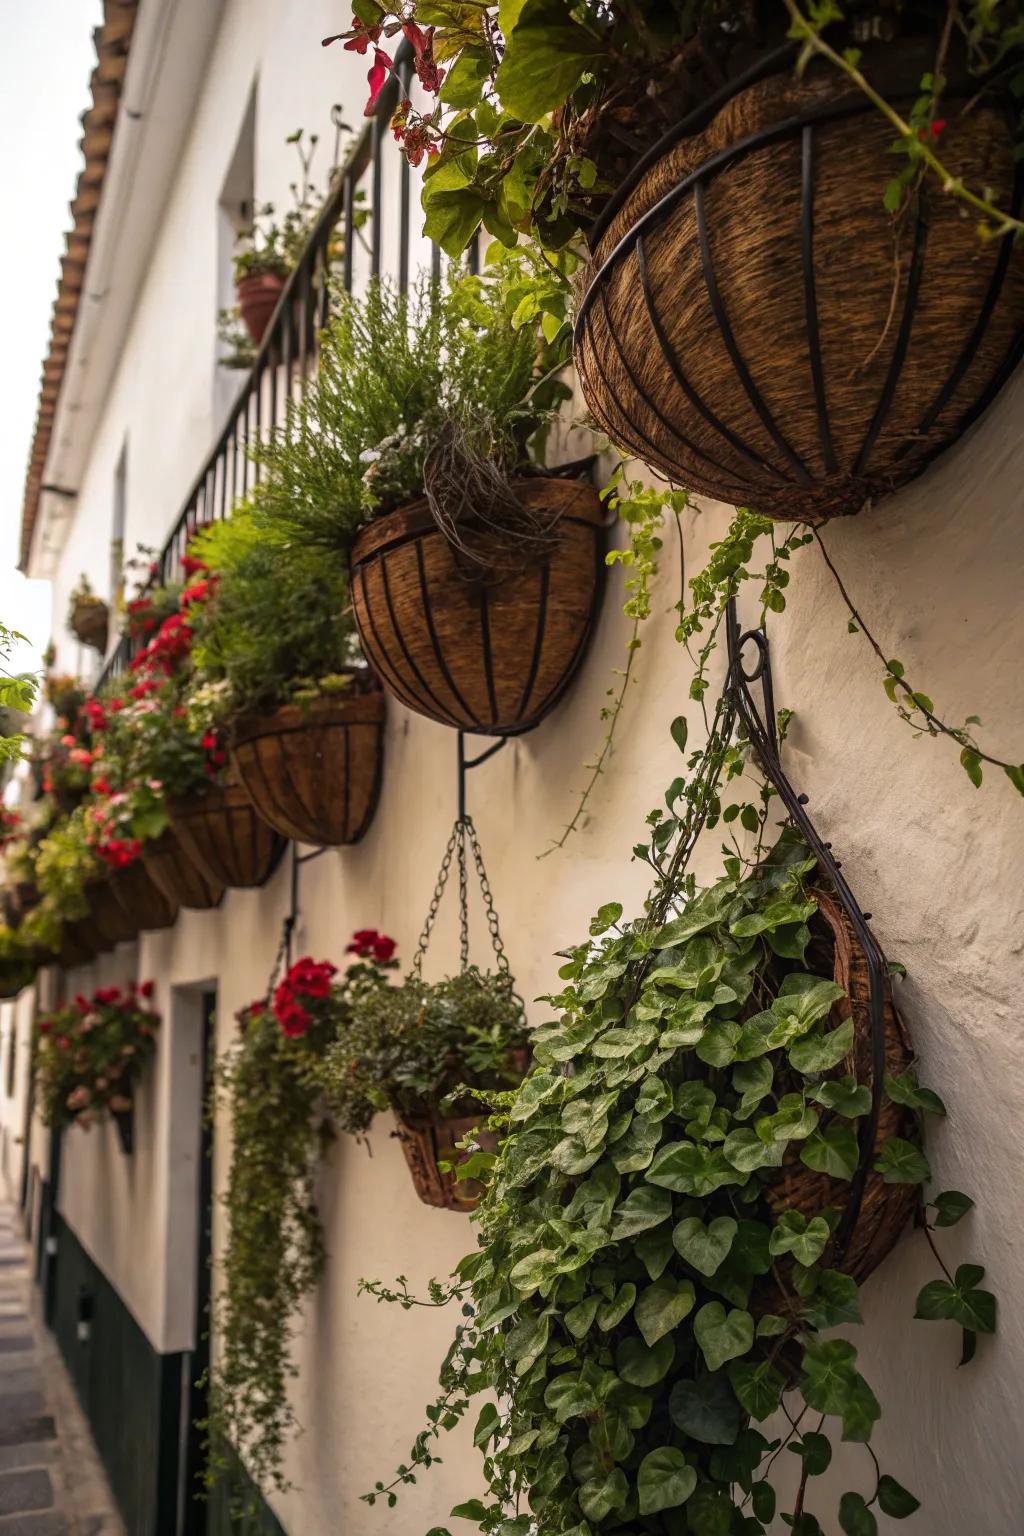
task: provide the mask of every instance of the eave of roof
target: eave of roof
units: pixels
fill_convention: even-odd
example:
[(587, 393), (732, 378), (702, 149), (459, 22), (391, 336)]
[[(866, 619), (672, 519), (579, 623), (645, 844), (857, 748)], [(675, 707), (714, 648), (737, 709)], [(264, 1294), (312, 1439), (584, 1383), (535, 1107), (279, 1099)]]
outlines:
[(22, 510), (20, 566), (26, 568), (38, 511), (53, 428), (71, 342), (77, 319), (94, 227), (112, 147), (139, 0), (104, 0), (104, 19), (94, 33), (97, 62), (90, 79), (91, 105), (82, 117), (83, 134), (79, 144), (85, 161), (70, 208), (73, 223), (65, 238), (65, 252), (61, 259), (56, 299), (53, 307), (49, 348), (43, 366), (35, 429), (30, 452)]

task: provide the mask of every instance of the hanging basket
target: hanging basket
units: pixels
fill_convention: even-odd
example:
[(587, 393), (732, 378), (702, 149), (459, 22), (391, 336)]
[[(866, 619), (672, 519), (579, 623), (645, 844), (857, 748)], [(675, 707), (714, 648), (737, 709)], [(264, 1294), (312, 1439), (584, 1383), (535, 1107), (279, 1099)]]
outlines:
[(149, 876), (168, 901), (182, 908), (192, 910), (209, 910), (219, 905), (223, 895), (224, 885), (210, 879), (202, 868), (188, 853), (174, 829), (169, 826), (158, 838), (143, 844), (142, 859)]
[[(577, 318), (575, 359), (587, 405), (614, 442), (685, 487), (786, 520), (841, 516), (913, 479), (981, 414), (1014, 369), (1024, 345), (1024, 254), (1009, 240), (983, 241), (961, 203), (925, 174), (919, 208), (895, 223), (883, 207), (882, 192), (895, 170), (890, 126), (857, 90), (813, 69), (801, 84), (787, 71), (740, 90), (706, 125), (649, 156), (612, 204), (595, 240), (591, 283)], [(1014, 112), (981, 102), (964, 112), (967, 93), (943, 101), (942, 160), (971, 187), (984, 188), (999, 207), (1019, 213), (1022, 179), (1014, 175)], [(871, 77), (885, 96), (906, 107), (917, 94), (921, 72), (892, 44)]]
[(367, 830), (377, 805), (382, 769), (385, 710), (384, 694), (375, 683), (371, 691), (321, 698), (309, 706), (288, 705), (265, 717), (245, 717), (234, 723), (231, 765), (259, 817), (281, 835), (304, 843), (338, 846), (357, 842)]
[(101, 950), (111, 947), (100, 941), (88, 919), (76, 921), (63, 921), (61, 929), (60, 946), (56, 958), (61, 967), (66, 970), (90, 963)]
[(256, 813), (246, 792), (238, 783), (211, 787), (203, 793), (170, 804), (170, 826), (187, 854), (214, 887), (249, 888), (262, 886), (274, 871), (284, 851), (285, 840), (271, 829)]
[(109, 612), (108, 605), (95, 595), (85, 594), (80, 596), (75, 600), (70, 617), (70, 627), (72, 632), (81, 643), (102, 653), (106, 652), (109, 630)]
[[(812, 932), (833, 951), (833, 978), (848, 995), (835, 1006), (833, 1022), (854, 1020), (854, 1046), (850, 1057), (828, 1076), (854, 1075), (858, 1082), (872, 1084), (873, 1074), (867, 962), (849, 918), (832, 895), (815, 890), (819, 916), (811, 921)], [(915, 1184), (888, 1184), (871, 1168), (867, 1175), (858, 1213), (841, 1252), (836, 1251), (836, 1238), (821, 1259), (822, 1267), (839, 1269), (861, 1282), (884, 1260), (912, 1218), (920, 1192)], [(768, 1200), (774, 1211), (796, 1210), (810, 1219), (830, 1207), (843, 1212), (850, 1197), (851, 1183), (809, 1169), (800, 1160), (798, 1146), (768, 1190)], [(890, 986), (886, 981), (884, 1005), (885, 1072), (896, 1077), (911, 1067), (913, 1055), (908, 1036), (894, 1008)], [(913, 1113), (883, 1097), (869, 1163), (873, 1165), (884, 1142), (892, 1136), (913, 1136), (915, 1121)]]
[(126, 911), (116, 894), (112, 877), (106, 875), (85, 883), (83, 894), (88, 904), (88, 916), (80, 921), (95, 934), (98, 948), (109, 949), (121, 943), (131, 942), (138, 936), (139, 924), (136, 915)]
[(131, 1156), (134, 1150), (134, 1105), (129, 1109), (123, 1109), (111, 1110), (111, 1117), (115, 1125), (121, 1150), (125, 1156)]
[(115, 897), (129, 921), (134, 923), (138, 931), (154, 931), (172, 926), (177, 917), (178, 903), (169, 899), (153, 879), (142, 860), (139, 858), (111, 873), (111, 883)]
[(38, 968), (34, 962), (29, 960), (8, 960), (0, 964), (0, 999), (10, 999), (16, 997), (22, 990), (33, 982)]
[(490, 584), (468, 582), (458, 567), (451, 545), (436, 525), (424, 498), (369, 524), (357, 539), (352, 552), (352, 604), (363, 651), (389, 691), (412, 710), (470, 733), (515, 734), (536, 726), (558, 703), (581, 661), (594, 626), (602, 592), (604, 508), (594, 487), (578, 480), (540, 477), (512, 481), (522, 505), (553, 518), (556, 531), (554, 547), (521, 573)]
[[(453, 1171), (444, 1171), (438, 1166), (441, 1160), (459, 1163), (467, 1155), (458, 1149), (457, 1143), (478, 1128), (481, 1122), (480, 1115), (446, 1119), (436, 1115), (404, 1116), (396, 1112), (397, 1134), (419, 1199), (427, 1205), (466, 1213), (476, 1208), (482, 1191), (477, 1180), (458, 1182)], [(493, 1149), (496, 1140), (491, 1133), (482, 1133), (479, 1140)]]
[(238, 307), (245, 325), (255, 346), (260, 346), (285, 286), (285, 279), (275, 271), (250, 272), (236, 283)]

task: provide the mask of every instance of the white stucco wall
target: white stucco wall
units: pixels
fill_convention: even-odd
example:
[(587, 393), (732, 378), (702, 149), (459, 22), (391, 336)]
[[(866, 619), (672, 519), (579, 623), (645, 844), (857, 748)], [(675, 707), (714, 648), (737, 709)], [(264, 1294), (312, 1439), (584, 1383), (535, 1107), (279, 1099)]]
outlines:
[[(929, 1137), (938, 1188), (964, 1188), (979, 1208), (942, 1242), (952, 1259), (977, 1258), (1002, 1302), (1000, 1333), (959, 1373), (955, 1329), (911, 1322), (918, 1287), (935, 1272), (921, 1236), (910, 1235), (868, 1287), (858, 1346), (885, 1413), (875, 1443), (885, 1468), (925, 1499), (925, 1510), (905, 1527), (928, 1536), (1017, 1536), (1024, 1493), (1019, 1382), (1024, 1374), (1024, 1322), (1015, 1298), (1024, 1282), (1017, 1182), (1024, 1142), (1024, 1064), (1019, 1044), (1024, 804), (999, 774), (974, 791), (947, 743), (913, 739), (881, 691), (878, 666), (862, 638), (847, 634), (846, 614), (814, 548), (795, 558), (787, 612), (770, 624), (778, 703), (795, 709), (787, 763), (889, 953), (909, 968), (898, 997), (922, 1061), (922, 1075), (946, 1098), (951, 1117)], [(362, 109), (364, 62), (318, 44), (346, 20), (328, 0), (233, 0), (228, 5), (152, 264), (81, 489), (76, 521), (54, 584), (55, 629), (61, 628), (68, 589), (84, 567), (104, 591), (113, 468), (125, 437), (129, 442), (129, 539), (160, 543), (217, 430), (211, 413), (216, 283), (215, 205), (253, 81), (257, 80), (257, 196), (279, 197), (293, 171), (285, 133), (325, 122), (333, 100), (356, 122)], [(358, 1495), (408, 1455), (454, 1318), (382, 1307), (355, 1295), (358, 1277), (407, 1274), (414, 1289), (447, 1272), (472, 1238), (468, 1220), (417, 1203), (397, 1145), (382, 1122), (373, 1133), (373, 1158), (349, 1143), (334, 1146), (319, 1180), (330, 1263), (304, 1320), (295, 1403), (305, 1430), (289, 1462), (297, 1490), (275, 1504), (292, 1536), (418, 1536), (476, 1488), (476, 1455), (463, 1441), (390, 1512), (366, 1510)], [(513, 968), (527, 1000), (552, 988), (556, 952), (583, 934), (593, 908), (612, 897), (636, 908), (647, 885), (629, 850), (679, 762), (667, 725), (680, 712), (699, 722), (686, 696), (690, 664), (673, 639), (675, 552), (667, 560), (614, 757), (593, 798), (591, 819), (562, 852), (537, 858), (569, 817), (602, 728), (597, 717), (625, 644), (618, 575), (612, 576), (597, 637), (580, 678), (557, 714), (472, 775), (468, 786)], [(950, 721), (981, 715), (984, 743), (1003, 756), (1021, 755), (1024, 738), (1022, 490), (1024, 483), (1024, 378), (1018, 376), (977, 429), (914, 487), (826, 533), (829, 548), (870, 623)], [(171, 933), (148, 935), (73, 978), (76, 986), (154, 976), (164, 1020), (155, 1066), (139, 1097), (134, 1158), (122, 1158), (112, 1129), (68, 1135), (60, 1209), (160, 1350), (192, 1344), (198, 989), (216, 984), (220, 1049), (231, 1043), (234, 1010), (262, 991), (289, 895), (286, 865), (262, 892), (230, 892), (217, 913), (183, 915)], [(381, 807), (359, 847), (329, 853), (302, 872), (300, 951), (338, 959), (353, 928), (377, 925), (393, 935), (410, 958), (456, 806), (455, 735), (391, 703)], [(865, 1452), (844, 1446), (809, 1506), (830, 1518), (835, 1492), (868, 1484)], [(688, 571), (697, 571), (728, 520), (726, 509), (711, 507), (683, 518)], [(430, 960), (439, 975), (457, 956), (449, 909)], [(229, 1128), (218, 1126), (215, 1180), (225, 1184)], [(712, 871), (717, 840), (712, 834), (701, 860)]]

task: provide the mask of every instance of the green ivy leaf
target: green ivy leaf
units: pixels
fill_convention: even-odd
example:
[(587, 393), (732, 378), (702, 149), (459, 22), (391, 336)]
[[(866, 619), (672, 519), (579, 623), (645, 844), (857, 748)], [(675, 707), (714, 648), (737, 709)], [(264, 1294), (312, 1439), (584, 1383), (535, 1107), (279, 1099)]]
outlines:
[(893, 1478), (884, 1473), (879, 1480), (877, 1489), (879, 1506), (883, 1513), (895, 1519), (904, 1519), (915, 1513), (920, 1506), (920, 1501)]
[(539, 1249), (529, 1254), (515, 1265), (510, 1274), (509, 1278), (513, 1288), (527, 1295), (536, 1290), (554, 1275), (558, 1255), (552, 1250)]
[(857, 1167), (859, 1152), (856, 1135), (849, 1125), (835, 1123), (823, 1129), (819, 1128), (805, 1143), (801, 1152), (801, 1161), (813, 1170), (824, 1173), (836, 1178), (852, 1179)]
[(645, 1176), (649, 1182), (674, 1192), (704, 1197), (724, 1186), (744, 1182), (743, 1177), (726, 1160), (720, 1148), (711, 1148), (687, 1142), (676, 1142), (659, 1149)]
[(974, 1200), (959, 1191), (946, 1191), (937, 1195), (931, 1203), (936, 1210), (934, 1225), (938, 1227), (949, 1227), (958, 1223), (968, 1211), (974, 1208)]
[(1007, 765), (1004, 769), (1005, 774), (1019, 793), (1024, 794), (1024, 764), (1018, 765)]
[(623, 913), (622, 903), (611, 902), (602, 905), (590, 923), (589, 930), (592, 936), (599, 936), (618, 923)]
[(670, 728), (671, 735), (680, 752), (684, 751), (687, 743), (688, 733), (688, 724), (686, 718), (678, 715), (672, 722)]
[(628, 1313), (633, 1307), (637, 1293), (636, 1286), (631, 1282), (625, 1282), (619, 1289), (613, 1299), (601, 1305), (598, 1310), (596, 1317), (597, 1324), (600, 1330), (606, 1332), (616, 1326)]
[(737, 1399), (744, 1410), (754, 1418), (760, 1421), (769, 1417), (780, 1407), (785, 1381), (780, 1372), (766, 1360), (755, 1364), (744, 1361), (735, 1361), (728, 1368), (729, 1379)]
[(731, 1063), (735, 1058), (735, 1048), (741, 1034), (741, 1025), (729, 1021), (722, 1021), (708, 1027), (696, 1047), (696, 1054), (701, 1061), (710, 1066), (721, 1068)]
[(672, 1230), (666, 1225), (645, 1232), (634, 1242), (633, 1247), (637, 1257), (644, 1265), (650, 1280), (654, 1281), (660, 1278), (671, 1260), (673, 1252)]
[(805, 1471), (809, 1477), (822, 1475), (829, 1467), (832, 1457), (832, 1448), (828, 1437), (818, 1432), (805, 1433), (799, 1442), (790, 1445), (789, 1449), (800, 1457)]
[(775, 1491), (771, 1484), (764, 1479), (754, 1484), (751, 1499), (754, 1516), (764, 1525), (768, 1525), (774, 1519), (777, 1501)]
[(841, 1497), (839, 1509), (839, 1523), (846, 1536), (877, 1536), (877, 1521), (861, 1495), (854, 1492), (847, 1492)]
[(655, 1282), (641, 1294), (635, 1308), (635, 1320), (647, 1345), (652, 1348), (662, 1337), (672, 1332), (694, 1307), (696, 1298), (693, 1283), (686, 1279), (678, 1281), (666, 1278)]
[(638, 1475), (639, 1510), (642, 1517), (677, 1507), (686, 1502), (696, 1486), (697, 1480), (696, 1469), (688, 1465), (682, 1451), (673, 1447), (664, 1447), (650, 1452), (640, 1464)]
[(922, 1289), (918, 1297), (915, 1318), (927, 1320), (951, 1320), (976, 1333), (993, 1334), (996, 1327), (996, 1299), (991, 1293), (977, 1288), (977, 1283), (984, 1277), (984, 1269), (978, 1266), (966, 1264), (958, 1267), (952, 1284), (944, 1280), (931, 1282)]
[(672, 1231), (672, 1243), (682, 1258), (700, 1273), (708, 1277), (713, 1276), (729, 1253), (737, 1232), (737, 1223), (733, 1218), (723, 1216), (715, 1218), (706, 1226), (698, 1217), (687, 1217), (680, 1221)]
[(788, 1054), (791, 1065), (802, 1074), (826, 1072), (841, 1064), (852, 1052), (854, 1037), (854, 1024), (851, 1018), (825, 1034), (805, 1036), (790, 1047)]
[(813, 1099), (826, 1108), (847, 1118), (856, 1118), (869, 1114), (873, 1097), (868, 1087), (864, 1085), (858, 1085), (852, 1075), (840, 1079), (834, 1079), (820, 1083), (813, 1092)]
[(742, 1174), (749, 1174), (760, 1168), (781, 1167), (785, 1154), (785, 1143), (766, 1143), (753, 1128), (744, 1127), (732, 1132), (726, 1139), (722, 1149), (727, 1162)]
[(616, 1368), (620, 1377), (630, 1385), (642, 1388), (653, 1386), (664, 1378), (671, 1366), (675, 1356), (675, 1344), (672, 1336), (665, 1336), (650, 1348), (639, 1338), (627, 1338), (620, 1343), (616, 1352)]
[(565, 1313), (563, 1321), (569, 1332), (576, 1338), (584, 1337), (594, 1322), (600, 1301), (599, 1296), (591, 1296), (582, 1301)]
[(826, 1248), (831, 1236), (829, 1225), (822, 1217), (814, 1217), (809, 1223), (802, 1213), (794, 1211), (785, 1211), (772, 1231), (770, 1242), (770, 1252), (774, 1256), (790, 1253), (802, 1266), (809, 1267), (816, 1263)]
[(590, 1479), (581, 1486), (578, 1493), (580, 1508), (587, 1519), (595, 1523), (600, 1523), (614, 1510), (620, 1509), (625, 1505), (629, 1491), (628, 1482), (621, 1468), (615, 1467), (606, 1477)]
[(930, 1168), (924, 1154), (913, 1144), (899, 1137), (890, 1137), (883, 1145), (874, 1166), (875, 1170), (881, 1174), (884, 1182), (889, 1184), (906, 1183), (922, 1183), (930, 1179)]
[(672, 1421), (682, 1432), (705, 1445), (733, 1445), (740, 1430), (740, 1406), (724, 1373), (713, 1373), (692, 1380), (682, 1379), (674, 1384), (669, 1399), (669, 1414)]
[(754, 1320), (748, 1312), (738, 1309), (727, 1312), (720, 1302), (711, 1302), (704, 1305), (695, 1316), (693, 1327), (695, 1336), (710, 1371), (715, 1372), (725, 1363), (749, 1352), (754, 1343)]
[(860, 1324), (863, 1320), (860, 1309), (858, 1287), (853, 1278), (836, 1270), (824, 1270), (817, 1275), (817, 1288), (811, 1300), (806, 1303), (802, 1316), (818, 1329), (830, 1328), (846, 1323)]
[(981, 786), (983, 779), (982, 760), (977, 751), (968, 747), (964, 747), (960, 755), (960, 762), (971, 782), (977, 788)]
[(702, 1482), (693, 1493), (687, 1507), (687, 1527), (692, 1536), (729, 1536), (733, 1529), (734, 1507), (731, 1496), (706, 1482)]
[(886, 1094), (891, 1101), (914, 1109), (943, 1117), (946, 1113), (945, 1105), (937, 1093), (919, 1085), (913, 1072), (909, 1069), (896, 1076), (886, 1074), (884, 1080)]
[(636, 1187), (616, 1209), (612, 1236), (615, 1241), (631, 1238), (667, 1220), (672, 1215), (672, 1200), (667, 1188), (656, 1188), (647, 1183)]

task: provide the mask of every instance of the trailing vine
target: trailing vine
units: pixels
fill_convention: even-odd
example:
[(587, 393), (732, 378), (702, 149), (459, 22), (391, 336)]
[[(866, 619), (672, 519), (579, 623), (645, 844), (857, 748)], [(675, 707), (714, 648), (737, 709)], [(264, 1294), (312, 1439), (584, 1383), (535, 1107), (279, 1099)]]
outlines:
[[(587, 938), (564, 954), (561, 991), (548, 999), (557, 1017), (534, 1033), (536, 1068), (490, 1123), (504, 1133), (478, 1215), (479, 1248), (462, 1261), (448, 1285), (431, 1284), (428, 1305), (457, 1300), (465, 1313), (441, 1370), (440, 1391), (405, 1463), (363, 1497), (389, 1506), (436, 1458), (436, 1442), (487, 1392), (474, 1426), (488, 1493), (455, 1506), (451, 1515), (502, 1536), (571, 1536), (763, 1533), (778, 1515), (800, 1536), (822, 1536), (824, 1515), (814, 1481), (832, 1461), (834, 1438), (868, 1447), (870, 1487), (843, 1492), (836, 1516), (845, 1536), (875, 1536), (879, 1512), (899, 1520), (918, 1509), (918, 1499), (881, 1468), (869, 1444), (882, 1407), (859, 1369), (855, 1345), (827, 1330), (861, 1322), (857, 1281), (882, 1257), (931, 1176), (921, 1137), (921, 1116), (945, 1112), (937, 1095), (920, 1086), (907, 1054), (888, 1053), (879, 1132), (868, 1141), (873, 1200), (898, 1214), (872, 1255), (841, 1220), (864, 1148), (858, 1133), (873, 1106), (856, 1003), (839, 982), (836, 911), (813, 856), (791, 828), (769, 834), (765, 798), (748, 849), (725, 848), (722, 877), (700, 891), (686, 867), (700, 819), (692, 792), (667, 839), (665, 812), (652, 812), (642, 850), (656, 877), (643, 914), (627, 923), (617, 901), (599, 909)], [(920, 1290), (915, 1316), (959, 1324), (968, 1361), (979, 1336), (995, 1330), (996, 1304), (976, 1264), (949, 1271), (940, 1258), (943, 1275)], [(745, 747), (733, 741), (726, 699), (697, 768), (705, 808), (715, 809), (720, 771), (744, 772)], [(782, 1510), (771, 1472), (784, 1447), (801, 1458), (801, 1477), (792, 1507)], [(973, 1203), (957, 1190), (929, 1201), (934, 1228), (959, 1222)], [(395, 1288), (363, 1281), (360, 1289), (407, 1308), (418, 1303), (402, 1279)], [(758, 1427), (782, 1410), (790, 1427), (773, 1440)]]

